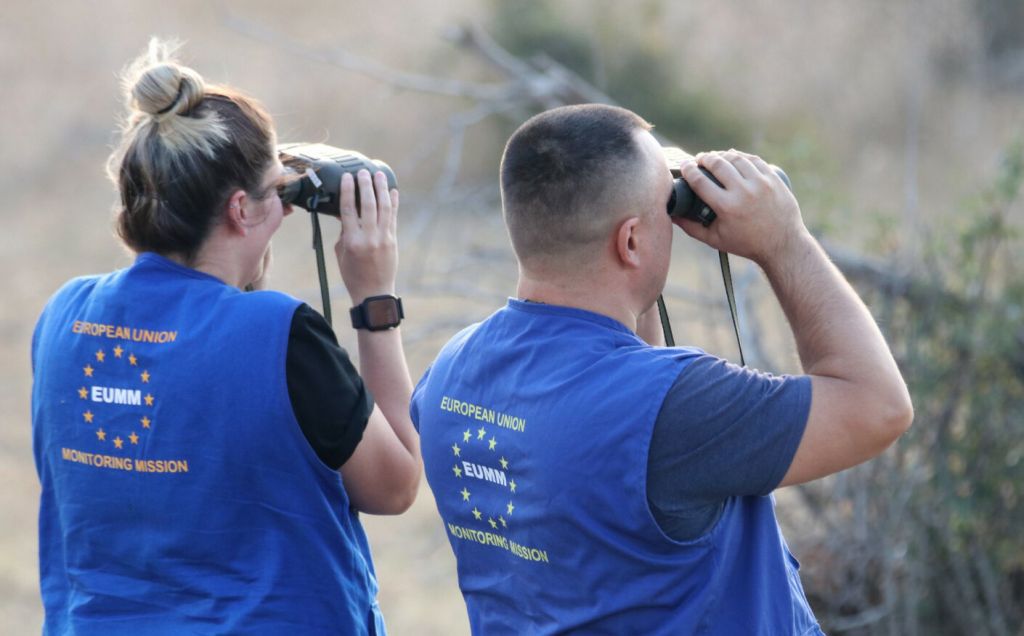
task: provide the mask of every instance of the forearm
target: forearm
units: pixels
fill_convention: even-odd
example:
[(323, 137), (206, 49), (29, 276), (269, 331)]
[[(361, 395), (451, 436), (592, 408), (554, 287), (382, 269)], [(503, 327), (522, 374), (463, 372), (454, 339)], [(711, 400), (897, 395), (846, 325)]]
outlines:
[(793, 236), (784, 250), (774, 255), (762, 266), (789, 321), (805, 373), (850, 382), (850, 389), (862, 389), (867, 396), (877, 389), (884, 396), (900, 392), (904, 385), (901, 376), (887, 344), (868, 309), (812, 236), (805, 230)]
[(373, 395), (378, 406), (404, 447), (418, 459), (419, 455), (419, 440), (410, 418), (409, 407), (413, 387), (407, 365), (402, 344), (400, 330), (398, 328), (382, 331), (370, 331), (363, 329), (358, 331), (358, 347), (360, 363), (360, 373), (366, 385)]

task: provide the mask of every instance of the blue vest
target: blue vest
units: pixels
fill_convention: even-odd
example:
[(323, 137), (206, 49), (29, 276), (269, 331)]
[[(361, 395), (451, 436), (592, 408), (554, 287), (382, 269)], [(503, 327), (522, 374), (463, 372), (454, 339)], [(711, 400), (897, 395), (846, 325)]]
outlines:
[(375, 634), (383, 631), (376, 600), (377, 585), (366, 539), (338, 474), (320, 462), (295, 421), (286, 383), (285, 362), (291, 319), (299, 301), (275, 292), (243, 293), (214, 278), (152, 254), (142, 254), (132, 267), (104, 276), (72, 280), (51, 299), (36, 328), (32, 350), (34, 378), (32, 413), (35, 458), (42, 488), (39, 526), (41, 585), (48, 634)]
[(576, 631), (589, 634), (818, 634), (819, 630), (802, 591), (796, 563), (784, 544), (769, 496), (729, 499), (718, 523), (704, 536), (689, 542), (677, 542), (663, 534), (649, 511), (646, 493), (647, 456), (654, 423), (670, 385), (696, 354), (695, 349), (650, 347), (616, 320), (582, 310), (510, 300), (507, 307), (449, 341), (415, 391), (412, 410), (421, 434), (426, 473), (457, 560), (459, 581), (474, 634), (546, 634)]

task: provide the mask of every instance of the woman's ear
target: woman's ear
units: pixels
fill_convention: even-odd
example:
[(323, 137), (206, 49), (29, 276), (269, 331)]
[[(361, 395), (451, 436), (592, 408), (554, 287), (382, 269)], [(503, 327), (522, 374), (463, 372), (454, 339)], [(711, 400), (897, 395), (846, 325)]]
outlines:
[(635, 268), (640, 266), (640, 258), (638, 240), (638, 233), (640, 222), (639, 217), (630, 217), (621, 222), (616, 233), (616, 242), (615, 240), (616, 253), (621, 263), (625, 266), (631, 268)]
[(248, 228), (251, 223), (247, 216), (247, 210), (248, 198), (244, 190), (238, 189), (233, 192), (225, 204), (224, 215), (227, 227), (233, 232), (237, 233), (243, 236), (247, 234)]

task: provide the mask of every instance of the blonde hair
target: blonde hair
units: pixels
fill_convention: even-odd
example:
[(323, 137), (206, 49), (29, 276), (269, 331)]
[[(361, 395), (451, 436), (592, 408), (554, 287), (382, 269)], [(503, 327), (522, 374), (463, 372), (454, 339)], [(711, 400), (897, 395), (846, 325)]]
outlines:
[(121, 128), (121, 142), (108, 159), (107, 172), (118, 188), (121, 200), (116, 232), (132, 250), (179, 254), (187, 260), (193, 258), (219, 217), (220, 209), (234, 190), (241, 189), (259, 199), (269, 194), (261, 189), (261, 179), (274, 160), (274, 133), (271, 118), (257, 101), (229, 87), (207, 84), (199, 73), (175, 60), (179, 43), (152, 38), (146, 51), (126, 67), (121, 77), (127, 115)]

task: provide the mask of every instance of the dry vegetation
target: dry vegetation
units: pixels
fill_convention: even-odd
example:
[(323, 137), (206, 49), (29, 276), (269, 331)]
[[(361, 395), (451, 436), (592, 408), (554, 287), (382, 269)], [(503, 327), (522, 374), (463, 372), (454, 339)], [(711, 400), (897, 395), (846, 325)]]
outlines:
[[(29, 346), (33, 324), (48, 295), (70, 276), (106, 271), (131, 262), (111, 234), (112, 189), (101, 174), (119, 107), (115, 74), (152, 33), (186, 39), (185, 59), (211, 79), (232, 83), (260, 97), (275, 115), (282, 140), (325, 140), (389, 160), (403, 184), (401, 235), (404, 246), (400, 286), (409, 317), (405, 331), (412, 371), (417, 378), (440, 345), (459, 327), (486, 316), (514, 291), (515, 270), (495, 203), (497, 158), (502, 140), (526, 107), (486, 118), (471, 99), (397, 87), (366, 61), (427, 76), (483, 83), (501, 82), (504, 76), (478, 55), (444, 40), (445, 29), (468, 20), (488, 20), (492, 4), (467, 2), (359, 3), (314, 1), (286, 6), (269, 2), (62, 2), (44, 12), (29, 4), (6, 3), (0, 10), (0, 76), (6, 89), (0, 157), (6, 231), (0, 234), (0, 260), (7, 275), (0, 312), (0, 482), (0, 633), (36, 633), (42, 617), (37, 588), (35, 522), (38, 487), (32, 462), (29, 423)], [(600, 64), (613, 67), (630, 38), (645, 38), (672, 54), (680, 85), (710, 93), (745, 120), (743, 145), (787, 160), (809, 221), (852, 249), (902, 255), (908, 272), (918, 269), (915, 254), (952, 219), (955, 204), (997, 173), (999, 151), (1013, 135), (1022, 135), (1024, 78), (1019, 65), (993, 77), (984, 62), (986, 33), (968, 0), (844, 3), (827, 1), (669, 3), (647, 0), (638, 3), (570, 2), (563, 6), (570, 22), (588, 35)], [(397, 518), (366, 519), (379, 571), (382, 606), (394, 634), (448, 634), (468, 632), (452, 557), (426, 488), (410, 513)], [(681, 237), (676, 241), (669, 297), (678, 339), (730, 357), (734, 352), (713, 255)], [(275, 239), (275, 286), (319, 306), (308, 225), (299, 212)], [(761, 337), (761, 361), (772, 360), (775, 372), (796, 370), (790, 343), (777, 314)], [(752, 299), (766, 298), (758, 273), (740, 264), (733, 269)], [(248, 36), (227, 15), (276, 32), (271, 40)], [(341, 50), (360, 56), (340, 66), (314, 57)], [(799, 518), (796, 503), (784, 496), (780, 515), (792, 527)], [(450, 135), (465, 132), (461, 157), (448, 154)], [(334, 271), (335, 315), (348, 305)], [(446, 159), (460, 159), (457, 173), (446, 169)], [(801, 181), (799, 166), (818, 179)], [(351, 335), (340, 329), (342, 344), (352, 344)], [(1019, 205), (1010, 225), (1021, 226)], [(479, 115), (480, 124), (458, 126)]]

